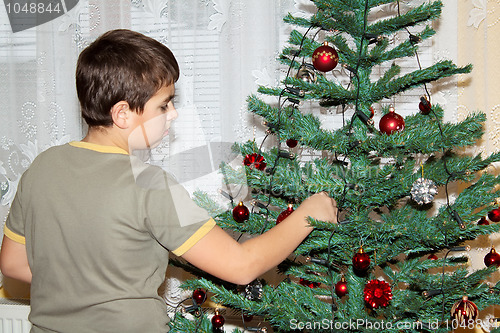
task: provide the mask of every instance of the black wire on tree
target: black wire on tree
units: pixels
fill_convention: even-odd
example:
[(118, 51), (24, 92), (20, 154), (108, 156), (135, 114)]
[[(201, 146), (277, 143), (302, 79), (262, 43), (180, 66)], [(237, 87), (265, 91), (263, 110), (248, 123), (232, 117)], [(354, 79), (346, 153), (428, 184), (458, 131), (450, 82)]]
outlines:
[[(445, 185), (445, 190), (447, 210), (450, 215), (459, 225), (460, 229), (465, 229), (465, 225), (462, 219), (456, 210), (452, 206), (450, 202), (449, 189), (449, 182), (464, 172), (456, 173), (452, 172), (448, 169), (447, 162), (448, 156), (443, 145), (442, 150), (442, 155), (443, 167), (448, 176)], [(442, 309), (441, 320), (443, 323), (446, 310), (445, 309), (446, 297), (444, 287), (444, 280), (445, 270), (448, 254), (453, 250), (448, 250), (443, 260), (442, 273), (442, 281), (440, 289), (443, 298), (442, 303)], [(430, 112), (434, 117), (440, 133), (441, 142), (444, 142), (445, 138), (439, 118), (431, 106), (431, 96), (426, 83), (424, 83), (423, 86), (426, 94), (430, 109)], [(420, 38), (411, 33), (408, 28), (405, 28), (409, 36), (410, 41), (414, 44), (419, 43)], [(443, 228), (442, 232), (445, 240), (446, 247), (449, 247), (447, 230)], [(422, 68), (420, 59), (416, 48), (415, 51), (415, 55), (418, 66), (421, 71)], [(397, 0), (397, 6), (398, 16), (401, 16), (400, 7), (400, 1)]]
[[(355, 69), (351, 69), (346, 67), (356, 79), (357, 84), (356, 89), (355, 109), (350, 121), (348, 129), (346, 134), (349, 138), (349, 142), (347, 146), (347, 150), (340, 165), (344, 170), (341, 173), (344, 185), (342, 194), (337, 202), (337, 221), (340, 222), (340, 213), (346, 199), (347, 194), (347, 190), (351, 187), (346, 178), (346, 165), (348, 156), (354, 147), (351, 135), (352, 127), (356, 117), (358, 117), (361, 121), (367, 125), (371, 125), (371, 122), (367, 120), (366, 116), (359, 108), (360, 87), (361, 83), (358, 74), (361, 58), (365, 40), (365, 36), (368, 22), (368, 0), (365, 0), (364, 17), (363, 32), (360, 40), (358, 54), (358, 60)], [(332, 259), (331, 246), (332, 248), (332, 242), (335, 231), (332, 231), (328, 240), (327, 253), (327, 269), (331, 282), (330, 289), (332, 300), (332, 315), (338, 308), (335, 301), (335, 281), (333, 281), (333, 272), (331, 263)], [(343, 109), (345, 110), (345, 105), (343, 105)], [(348, 223), (348, 220), (343, 222)]]
[[(290, 87), (285, 83), (285, 88), (281, 90), (278, 99), (277, 124), (272, 126), (277, 137), (277, 153), (272, 167), (269, 171), (270, 179), (268, 190), (269, 190), (268, 196), (268, 200), (266, 204), (258, 205), (261, 208), (266, 209), (265, 218), (265, 222), (260, 232), (262, 234), (267, 228), (269, 220), (269, 214), (270, 212), (269, 207), (271, 203), (271, 198), (273, 190), (274, 172), (278, 165), (279, 160), (284, 157), (280, 154), (281, 148), (281, 138), (280, 134), (281, 118), (281, 114), (284, 104), (289, 98), (282, 102), (281, 99), (286, 92), (291, 93), (298, 97), (302, 97), (297, 94), (298, 90), (296, 88)], [(291, 70), (295, 61), (295, 59), (302, 49), (306, 36), (313, 27), (311, 25), (304, 34), (301, 41), (298, 52), (294, 53), (286, 74), (284, 81), (285, 82), (290, 75)], [(268, 132), (262, 141), (259, 147), (258, 153), (262, 155), (262, 149), (265, 142), (271, 133)], [(296, 105), (295, 99), (292, 102)], [(281, 282), (274, 288), (275, 290)], [(243, 318), (242, 318), (244, 326), (245, 324)]]
[[(277, 119), (278, 119), (275, 131), (277, 138), (277, 154), (272, 167), (270, 170), (269, 194), (268, 199), (266, 206), (268, 207), (271, 203), (271, 195), (273, 190), (274, 172), (278, 165), (279, 160), (281, 157), (279, 153), (281, 149), (281, 138), (280, 133), (281, 117), (281, 113), (283, 109), (283, 105), (281, 100), (285, 92), (290, 91), (291, 88), (286, 84), (286, 80), (290, 75), (291, 70), (295, 61), (295, 59), (302, 50), (303, 44), (309, 31), (314, 27), (310, 26), (304, 34), (301, 40), (298, 51), (294, 53), (289, 65), (286, 76), (283, 82), (285, 82), (285, 88), (281, 90), (280, 94), (278, 98), (278, 106)], [(265, 216), (265, 222), (260, 232), (262, 234), (267, 228), (269, 220), (269, 209)], [(267, 136), (266, 136), (260, 146), (259, 151), (261, 151), (262, 147)]]

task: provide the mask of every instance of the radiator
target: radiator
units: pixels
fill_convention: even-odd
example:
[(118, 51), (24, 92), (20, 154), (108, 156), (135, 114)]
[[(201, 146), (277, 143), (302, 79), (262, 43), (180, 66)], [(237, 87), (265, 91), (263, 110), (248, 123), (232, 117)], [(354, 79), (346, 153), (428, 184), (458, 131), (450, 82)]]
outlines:
[[(27, 320), (30, 309), (28, 300), (21, 300), (0, 298), (0, 333), (29, 333), (31, 328), (31, 323)], [(223, 309), (221, 309), (221, 313), (225, 318), (226, 322), (224, 325), (224, 329), (229, 332), (236, 328), (241, 329), (241, 317), (230, 313)], [(259, 321), (254, 320), (254, 323), (252, 322), (247, 325), (251, 326), (260, 326)], [(208, 313), (210, 318), (213, 314), (213, 309), (209, 309)], [(169, 311), (169, 315), (173, 316), (175, 313)]]
[(28, 320), (28, 316), (30, 309), (29, 302), (25, 300), (3, 299), (0, 298), (0, 333), (30, 333), (31, 325)]

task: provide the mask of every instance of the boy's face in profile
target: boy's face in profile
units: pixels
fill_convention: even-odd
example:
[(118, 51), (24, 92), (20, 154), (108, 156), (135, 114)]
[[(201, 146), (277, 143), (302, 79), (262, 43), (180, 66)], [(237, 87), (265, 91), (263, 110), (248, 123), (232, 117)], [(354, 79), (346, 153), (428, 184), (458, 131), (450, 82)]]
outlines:
[(163, 87), (145, 103), (143, 114), (134, 113), (133, 127), (128, 139), (129, 147), (130, 150), (139, 149), (155, 148), (167, 134), (170, 127), (171, 122), (177, 118), (178, 114), (173, 104), (173, 100), (175, 92), (174, 84)]

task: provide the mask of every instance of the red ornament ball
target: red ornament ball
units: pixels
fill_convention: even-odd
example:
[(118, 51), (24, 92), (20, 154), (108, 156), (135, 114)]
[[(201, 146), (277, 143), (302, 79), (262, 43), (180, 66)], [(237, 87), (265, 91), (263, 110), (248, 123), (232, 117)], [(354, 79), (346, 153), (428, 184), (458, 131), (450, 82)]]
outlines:
[(478, 308), (473, 302), (469, 301), (467, 296), (463, 296), (462, 300), (457, 302), (452, 306), (451, 311), (451, 315), (452, 319), (456, 321), (459, 325), (462, 324), (467, 324), (470, 320), (475, 321), (478, 315)]
[(241, 223), (249, 219), (249, 209), (240, 201), (237, 206), (234, 207), (232, 213), (233, 217), (235, 221)]
[(386, 114), (380, 119), (379, 126), (380, 131), (386, 134), (393, 134), (391, 133), (402, 131), (405, 127), (405, 122), (403, 117), (395, 112), (393, 108), (390, 108), (390, 112)]
[(259, 170), (263, 171), (266, 167), (267, 164), (263, 156), (257, 153), (252, 153), (254, 154), (249, 154), (245, 156), (243, 163), (251, 168), (253, 167)]
[(297, 140), (293, 139), (288, 139), (287, 138), (286, 143), (289, 148), (293, 148), (297, 146), (298, 142)]
[(375, 114), (375, 111), (373, 107), (370, 107), (369, 111), (370, 109), (370, 118), (373, 118)]
[(245, 322), (249, 322), (253, 320), (253, 315), (247, 314), (243, 314), (242, 317), (243, 317), (243, 321)]
[(365, 251), (361, 248), (360, 248), (357, 253), (353, 256), (352, 261), (354, 269), (361, 272), (366, 271), (370, 265), (371, 260), (368, 254), (364, 252)]
[(313, 53), (312, 58), (313, 67), (322, 72), (327, 72), (334, 69), (337, 66), (339, 58), (337, 52), (333, 47), (329, 46), (326, 41), (322, 46), (318, 47)]
[(370, 307), (374, 309), (379, 307), (383, 307), (387, 306), (392, 298), (392, 292), (390, 286), (387, 282), (379, 280), (370, 280), (365, 286), (364, 291), (364, 300)]
[(278, 224), (288, 217), (292, 212), (293, 214), (294, 209), (292, 204), (289, 204), (287, 209), (280, 213), (278, 217), (277, 216), (276, 224)]
[(484, 217), (480, 217), (482, 218), (479, 220), (477, 224), (480, 225), (489, 225), (489, 221)]
[(439, 258), (434, 254), (430, 254), (427, 258), (427, 259), (432, 260), (436, 260)]
[(320, 286), (320, 282), (312, 282), (308, 280), (301, 278), (300, 277), (299, 283), (304, 286), (306, 286), (312, 289), (316, 288)]
[(425, 96), (422, 96), (420, 99), (419, 108), (420, 112), (424, 115), (428, 115), (431, 111), (431, 105), (430, 103)]
[(484, 258), (484, 262), (487, 267), (489, 267), (493, 265), (495, 265), (498, 267), (500, 267), (500, 254), (497, 253), (494, 247), (492, 247), (490, 251)]
[(488, 218), (493, 222), (500, 222), (500, 209), (498, 208), (491, 210), (488, 214)]
[(199, 288), (198, 288), (193, 292), (192, 296), (193, 302), (194, 302), (199, 305), (200, 305), (204, 303), (206, 299), (206, 293), (203, 289)]
[(221, 316), (217, 310), (216, 311), (214, 315), (211, 320), (213, 327), (217, 328), (221, 328), (224, 325), (225, 321), (224, 317), (222, 315)]
[(343, 276), (340, 281), (338, 281), (335, 285), (335, 291), (336, 295), (340, 298), (346, 295), (348, 291), (347, 288), (347, 282), (345, 278)]

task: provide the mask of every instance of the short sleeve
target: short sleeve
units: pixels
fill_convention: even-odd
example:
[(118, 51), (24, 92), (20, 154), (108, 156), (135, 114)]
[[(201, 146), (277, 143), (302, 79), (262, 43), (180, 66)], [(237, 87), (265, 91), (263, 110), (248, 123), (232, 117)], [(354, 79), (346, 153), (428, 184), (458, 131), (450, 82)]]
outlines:
[(25, 234), (24, 229), (25, 221), (23, 215), (21, 198), (22, 198), (22, 177), (19, 183), (16, 194), (10, 208), (9, 212), (4, 229), (4, 235), (10, 239), (21, 244), (25, 244)]
[(151, 233), (156, 240), (166, 248), (172, 251), (177, 255), (182, 255), (194, 245), (214, 227), (215, 222), (209, 215), (206, 210), (198, 206), (191, 198), (186, 190), (168, 174), (163, 171), (161, 177), (155, 177), (154, 188), (147, 189), (144, 201), (144, 208), (146, 223)]

